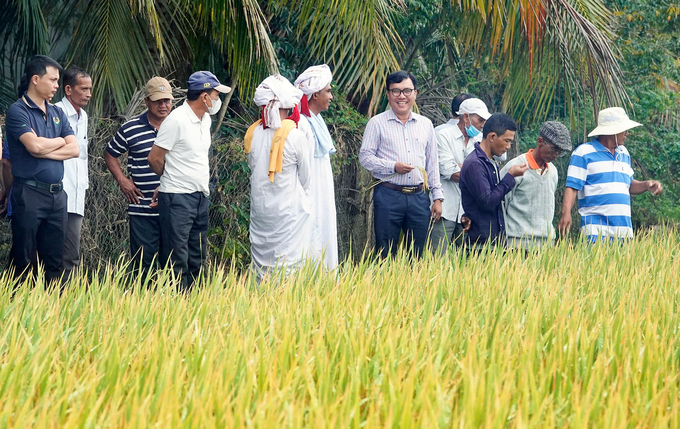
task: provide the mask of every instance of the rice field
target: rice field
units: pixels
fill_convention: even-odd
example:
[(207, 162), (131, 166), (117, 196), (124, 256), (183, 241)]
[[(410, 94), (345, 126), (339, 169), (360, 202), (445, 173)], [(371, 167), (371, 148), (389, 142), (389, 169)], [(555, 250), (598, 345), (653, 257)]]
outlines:
[(374, 261), (343, 265), (336, 275), (318, 273), (310, 266), (292, 277), (262, 284), (258, 290), (247, 278), (228, 268), (211, 268), (203, 285), (188, 296), (176, 293), (167, 271), (160, 273), (154, 291), (125, 279), (125, 268), (112, 266), (73, 280), (64, 294), (44, 292), (42, 285), (20, 287), (13, 297), (6, 273), (0, 281), (0, 428), (177, 428), (230, 427), (287, 428), (377, 428), (501, 428), (680, 427), (679, 234), (658, 230), (625, 245), (607, 246), (564, 243), (535, 255), (493, 253), (463, 259), (459, 254), (413, 262), (403, 256), (381, 264)]

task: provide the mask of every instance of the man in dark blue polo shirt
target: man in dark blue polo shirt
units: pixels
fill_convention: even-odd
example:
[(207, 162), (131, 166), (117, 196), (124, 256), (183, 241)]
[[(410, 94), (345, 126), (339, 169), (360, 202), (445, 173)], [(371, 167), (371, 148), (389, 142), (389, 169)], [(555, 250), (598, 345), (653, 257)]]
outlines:
[(525, 164), (512, 166), (504, 177), (500, 176), (498, 167), (491, 157), (495, 156), (500, 157), (509, 149), (511, 144), (514, 139), (517, 126), (513, 119), (503, 113), (495, 113), (487, 120), (483, 128), (483, 140), (475, 144), (474, 151), (467, 156), (461, 169), (459, 184), (461, 191), (462, 203), (465, 215), (471, 222), (465, 242), (474, 250), (478, 250), (488, 243), (505, 245), (505, 232), (504, 217), (502, 207), (505, 195), (513, 189), (515, 185), (514, 177), (522, 176), (529, 167)]
[(51, 58), (44, 56), (35, 56), (27, 62), (22, 80), (20, 99), (11, 105), (6, 114), (6, 130), (8, 146), (11, 155), (14, 180), (11, 194), (13, 242), (9, 260), (15, 271), (15, 275), (26, 275), (29, 267), (35, 270), (39, 260), (44, 266), (47, 283), (60, 278), (63, 272), (63, 252), (67, 219), (67, 197), (63, 189), (63, 160), (79, 156), (79, 147), (66, 115), (61, 109), (49, 103), (59, 87), (59, 77), (61, 66)]

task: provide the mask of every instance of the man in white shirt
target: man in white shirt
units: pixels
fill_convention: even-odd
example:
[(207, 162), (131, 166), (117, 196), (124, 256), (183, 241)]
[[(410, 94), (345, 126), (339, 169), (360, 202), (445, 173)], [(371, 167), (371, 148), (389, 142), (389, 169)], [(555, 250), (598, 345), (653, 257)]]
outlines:
[(491, 116), (484, 102), (476, 98), (468, 98), (461, 102), (456, 113), (460, 120), (454, 125), (440, 130), (436, 135), (436, 139), (439, 156), (439, 168), (444, 196), (441, 218), (434, 224), (430, 237), (431, 248), (439, 254), (444, 254), (453, 241), (458, 247), (462, 246), (464, 233), (462, 200), (459, 185), (460, 171), (467, 155), (474, 151), (474, 145), (481, 140), (481, 132), (487, 119)]
[(213, 73), (205, 71), (194, 72), (189, 78), (187, 98), (183, 105), (175, 109), (161, 124), (157, 137), (148, 157), (149, 164), (153, 171), (160, 176), (160, 185), (158, 191), (158, 205), (161, 234), (160, 259), (161, 264), (171, 263), (176, 274), (181, 277), (181, 289), (188, 292), (198, 276), (206, 256), (207, 245), (209, 178), (209, 161), (208, 154), (211, 143), (211, 115), (217, 114), (221, 106), (220, 93), (227, 93), (232, 89), (220, 83)]
[(63, 83), (65, 97), (55, 104), (64, 111), (75, 134), (80, 151), (80, 157), (64, 160), (64, 169), (63, 186), (67, 196), (68, 221), (64, 245), (64, 269), (66, 275), (70, 275), (71, 271), (80, 265), (80, 244), (86, 191), (89, 187), (88, 172), (88, 141), (87, 137), (88, 115), (83, 109), (89, 102), (93, 85), (92, 80), (88, 73), (76, 66), (71, 66), (64, 72)]

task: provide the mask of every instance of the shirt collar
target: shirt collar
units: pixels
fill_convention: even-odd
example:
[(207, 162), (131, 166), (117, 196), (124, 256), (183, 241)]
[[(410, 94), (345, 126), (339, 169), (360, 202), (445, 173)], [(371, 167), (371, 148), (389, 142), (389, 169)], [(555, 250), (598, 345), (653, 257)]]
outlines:
[(78, 113), (70, 102), (66, 97), (62, 97), (61, 103), (67, 116), (74, 116), (79, 117)]
[[(29, 108), (36, 109), (40, 110), (42, 113), (42, 109), (39, 108), (34, 102), (27, 94), (25, 91), (21, 98), (23, 101)], [(50, 104), (46, 102), (46, 107)]]
[[(533, 154), (534, 149), (530, 149), (525, 155), (527, 159), (527, 162), (530, 168), (534, 170), (540, 170), (541, 168), (534, 159)], [(545, 170), (547, 171), (549, 168), (549, 163), (544, 164), (546, 165)]]
[(464, 137), (464, 136), (459, 128), (457, 124), (452, 126), (452, 132), (455, 139), (465, 138)]
[[(593, 139), (590, 143), (598, 152), (601, 151), (605, 151), (611, 154), (611, 152), (608, 148), (601, 144), (597, 138), (593, 138)], [(615, 152), (622, 152), (625, 147), (624, 145), (619, 145), (615, 148)]]
[(487, 156), (487, 155), (483, 149), (481, 149), (480, 142), (476, 142), (474, 143), (475, 153), (476, 151), (478, 157), (481, 158), (490, 164), (495, 167), (497, 166), (495, 162), (493, 162), (491, 158)]
[[(388, 121), (389, 120), (394, 120), (400, 122), (402, 122), (401, 121), (394, 112), (391, 108), (387, 110)], [(410, 112), (409, 113), (409, 117), (407, 121), (408, 122), (412, 120), (417, 121), (416, 117), (414, 116), (412, 111)]]
[(152, 128), (154, 128), (150, 123), (148, 119), (148, 110), (142, 114), (138, 117), (140, 121)]
[(186, 111), (187, 116), (189, 117), (192, 123), (201, 123), (202, 119), (197, 117), (193, 110), (189, 104), (188, 101), (185, 100), (183, 105), (182, 106)]

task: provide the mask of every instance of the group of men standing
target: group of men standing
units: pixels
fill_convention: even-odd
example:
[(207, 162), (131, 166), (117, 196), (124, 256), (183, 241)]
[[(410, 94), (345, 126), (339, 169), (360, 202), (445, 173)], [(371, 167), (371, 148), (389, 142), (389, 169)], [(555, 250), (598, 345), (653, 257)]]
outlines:
[[(460, 94), (452, 100), (452, 119), (435, 129), (430, 120), (411, 111), (417, 96), (416, 78), (408, 72), (400, 71), (389, 75), (386, 81), (389, 110), (370, 119), (365, 131), (359, 158), (363, 167), (370, 171), (377, 182), (373, 196), (376, 246), (384, 257), (395, 253), (401, 236), (412, 251), (419, 256), (428, 241), (434, 252), (444, 253), (452, 246), (465, 246), (470, 251), (479, 251), (489, 245), (529, 250), (552, 244), (556, 236), (553, 224), (558, 174), (553, 162), (559, 155), (571, 151), (571, 139), (568, 129), (558, 121), (548, 121), (541, 127), (536, 147), (500, 166), (515, 137), (517, 126), (513, 119), (502, 113), (491, 114), (483, 101), (468, 94)], [(629, 129), (641, 125), (630, 120), (622, 108), (614, 107), (599, 112), (598, 127), (588, 135), (594, 139), (579, 146), (573, 153), (568, 171), (559, 230), (566, 235), (571, 225), (571, 209), (578, 194), (583, 235), (590, 241), (632, 238), (633, 234), (630, 209), (630, 196), (647, 191), (659, 196), (663, 189), (659, 181), (635, 181), (629, 155), (623, 144)]]
[[(206, 257), (208, 221), (208, 199), (210, 190), (209, 151), (211, 144), (211, 116), (221, 111), (221, 95), (232, 91), (209, 72), (200, 70), (188, 77), (186, 101), (174, 109), (171, 83), (161, 77), (153, 77), (144, 85), (146, 112), (124, 123), (105, 148), (105, 162), (128, 202), (130, 245), (134, 269), (146, 278), (157, 259), (161, 265), (171, 264), (183, 290), (189, 290), (198, 278)], [(63, 76), (65, 97), (55, 105), (49, 103), (59, 87), (61, 65), (47, 56), (35, 56), (26, 65), (19, 100), (9, 108), (6, 119), (7, 143), (3, 155), (1, 207), (11, 219), (13, 240), (10, 261), (16, 275), (23, 278), (43, 264), (47, 282), (63, 282), (80, 261), (80, 232), (82, 228), (88, 177), (87, 105), (91, 95), (92, 78), (79, 67), (70, 67)], [(327, 65), (310, 68), (298, 78), (295, 86), (279, 75), (268, 78), (257, 89), (254, 102), (262, 108), (262, 119), (252, 126), (246, 137), (246, 150), (251, 168), (251, 220), (252, 266), (259, 279), (274, 267), (294, 268), (311, 258), (327, 269), (333, 270), (338, 264), (335, 200), (330, 155), (336, 151), (321, 113), (327, 110), (333, 97), (331, 89), (332, 73)], [(126, 153), (128, 174), (124, 173), (118, 159)]]
[[(399, 70), (386, 78), (389, 109), (368, 120), (358, 160), (377, 180), (373, 195), (376, 246), (383, 258), (395, 253), (402, 233), (409, 248), (419, 256), (428, 242), (441, 255), (454, 245), (476, 251), (490, 244), (529, 250), (551, 244), (556, 236), (553, 221), (558, 174), (552, 161), (572, 149), (569, 130), (556, 120), (543, 123), (535, 147), (501, 166), (518, 128), (513, 119), (502, 113), (491, 114), (482, 100), (463, 93), (452, 100), (453, 119), (435, 129), (429, 119), (412, 111), (417, 95), (416, 78), (410, 73)], [(174, 110), (171, 84), (161, 76), (150, 79), (144, 87), (147, 111), (123, 124), (105, 148), (105, 162), (127, 200), (131, 251), (134, 266), (146, 277), (157, 258), (162, 265), (171, 264), (183, 290), (188, 290), (198, 278), (206, 257), (210, 174), (211, 116), (221, 111), (221, 95), (232, 91), (208, 71), (198, 71), (188, 77), (186, 101)], [(331, 156), (336, 150), (322, 114), (330, 108), (332, 73), (327, 65), (309, 67), (293, 84), (279, 74), (268, 77), (256, 89), (254, 100), (262, 115), (246, 132), (244, 143), (251, 172), (251, 211), (250, 215), (251, 269), (259, 281), (275, 268), (290, 273), (310, 259), (328, 271), (338, 266), (337, 226)], [(64, 98), (55, 105), (49, 103), (59, 87), (61, 66), (49, 57), (36, 56), (27, 63), (19, 99), (7, 111), (0, 208), (11, 215), (13, 240), (10, 261), (17, 275), (25, 276), (41, 262), (48, 282), (62, 279), (80, 263), (80, 240), (88, 181), (87, 107), (93, 86), (92, 78), (81, 68), (71, 66), (63, 76)], [(629, 154), (623, 145), (629, 129), (641, 124), (631, 121), (621, 107), (601, 110), (592, 141), (579, 146), (571, 156), (559, 228), (564, 235), (571, 225), (571, 209), (578, 194), (583, 233), (591, 240), (632, 237), (629, 195), (650, 191), (657, 196), (663, 189), (659, 181), (634, 181)], [(118, 158), (127, 153), (128, 177), (123, 172)]]
[[(134, 266), (143, 275), (147, 275), (156, 257), (162, 265), (171, 264), (183, 290), (188, 290), (197, 278), (206, 256), (208, 219), (210, 126), (210, 115), (218, 113), (221, 103), (220, 94), (228, 93), (230, 88), (221, 84), (211, 72), (201, 71), (189, 76), (186, 102), (172, 112), (172, 88), (166, 79), (154, 76), (145, 86), (146, 112), (122, 125), (106, 148), (105, 161), (127, 199), (130, 222), (130, 242)], [(9, 108), (6, 119), (7, 145), (3, 153), (2, 193), (0, 200), (12, 221), (12, 245), (10, 261), (16, 276), (24, 277), (43, 265), (47, 282), (63, 282), (80, 261), (80, 233), (84, 216), (85, 192), (88, 187), (87, 156), (87, 115), (83, 109), (89, 102), (93, 81), (84, 70), (72, 66), (63, 76), (65, 97), (55, 105), (49, 103), (59, 87), (61, 65), (47, 56), (35, 56), (27, 63), (20, 91), (20, 99)], [(128, 178), (123, 172), (117, 158), (128, 153)]]

